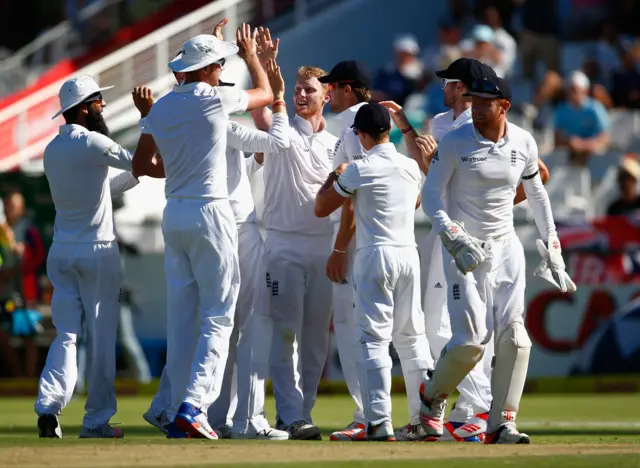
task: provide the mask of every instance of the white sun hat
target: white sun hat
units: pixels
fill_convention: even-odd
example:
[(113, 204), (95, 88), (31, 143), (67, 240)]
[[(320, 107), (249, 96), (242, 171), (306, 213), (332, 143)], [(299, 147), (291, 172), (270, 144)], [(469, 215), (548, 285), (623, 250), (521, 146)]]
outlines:
[(99, 92), (113, 88), (113, 86), (101, 87), (96, 83), (94, 79), (89, 76), (80, 76), (66, 81), (62, 86), (59, 92), (59, 98), (61, 110), (56, 113), (51, 119), (54, 119), (66, 111), (79, 104), (92, 95)]
[(212, 35), (203, 34), (195, 37), (184, 43), (181, 53), (168, 64), (169, 68), (175, 72), (188, 72), (198, 70), (229, 56), (236, 54), (239, 49), (236, 45), (225, 41), (221, 41)]

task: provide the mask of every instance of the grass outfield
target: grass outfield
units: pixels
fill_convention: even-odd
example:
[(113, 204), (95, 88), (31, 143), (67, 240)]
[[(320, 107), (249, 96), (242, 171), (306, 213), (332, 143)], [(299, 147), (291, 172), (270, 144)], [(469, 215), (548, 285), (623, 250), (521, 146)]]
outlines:
[[(323, 442), (281, 442), (178, 440), (168, 440), (159, 431), (145, 423), (141, 416), (148, 406), (150, 397), (124, 397), (119, 400), (119, 411), (112, 421), (121, 423), (125, 431), (125, 440), (81, 440), (77, 438), (82, 420), (83, 401), (74, 399), (61, 418), (65, 438), (61, 440), (41, 440), (37, 438), (36, 419), (31, 398), (0, 398), (0, 466), (62, 466), (66, 467), (183, 466), (263, 466), (348, 467), (352, 468), (370, 466), (370, 460), (383, 460), (386, 467), (424, 467), (425, 460), (446, 460), (447, 468), (468, 467), (471, 462), (474, 467), (587, 467), (595, 466), (640, 467), (640, 395), (632, 394), (560, 395), (527, 395), (522, 403), (518, 426), (532, 436), (533, 444), (529, 446), (485, 446), (481, 444), (441, 443), (328, 443), (328, 433), (345, 426), (350, 420), (352, 404), (349, 398), (338, 396), (320, 396), (313, 417), (326, 436)], [(397, 427), (408, 421), (405, 398), (394, 396), (394, 422)], [(268, 416), (274, 417), (273, 400), (269, 398)]]

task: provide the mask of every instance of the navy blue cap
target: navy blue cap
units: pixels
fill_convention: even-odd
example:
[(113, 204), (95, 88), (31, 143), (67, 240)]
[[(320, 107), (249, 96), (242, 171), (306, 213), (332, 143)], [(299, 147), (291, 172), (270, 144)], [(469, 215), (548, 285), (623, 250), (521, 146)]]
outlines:
[(512, 100), (512, 96), (510, 87), (507, 81), (496, 76), (487, 76), (483, 78), (475, 80), (470, 88), (469, 92), (465, 93), (464, 96), (475, 96), (485, 98), (494, 99), (501, 98), (510, 101)]
[(447, 69), (436, 71), (435, 73), (437, 77), (445, 79), (456, 79), (462, 81), (469, 89), (475, 80), (491, 76), (497, 77), (495, 71), (488, 65), (475, 59), (467, 58), (460, 58), (451, 63)]
[(329, 74), (321, 77), (318, 80), (322, 83), (326, 84), (338, 82), (349, 83), (353, 83), (353, 86), (360, 84), (359, 85), (367, 89), (371, 89), (372, 82), (370, 72), (364, 63), (352, 60), (340, 62), (334, 66)]
[(391, 120), (388, 110), (379, 103), (367, 103), (359, 108), (356, 114), (352, 128), (370, 135), (378, 135), (391, 129)]

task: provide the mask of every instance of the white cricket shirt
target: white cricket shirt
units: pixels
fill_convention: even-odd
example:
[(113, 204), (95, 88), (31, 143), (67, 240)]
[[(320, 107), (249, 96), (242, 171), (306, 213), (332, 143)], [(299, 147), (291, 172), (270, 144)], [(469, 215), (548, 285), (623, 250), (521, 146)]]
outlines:
[[(342, 129), (339, 137), (334, 149), (334, 156), (333, 169), (335, 169), (344, 163), (349, 163), (353, 161), (362, 159), (366, 156), (366, 152), (362, 146), (357, 135), (353, 131), (352, 127), (357, 111), (367, 102), (362, 102), (351, 107), (338, 114), (337, 118), (340, 123)], [(329, 215), (333, 223), (336, 223), (334, 231), (338, 231), (342, 209), (340, 208)]]
[(385, 143), (373, 147), (364, 159), (351, 162), (334, 184), (335, 190), (343, 196), (353, 198), (356, 226), (356, 249), (377, 246), (415, 247), (415, 217), (416, 203), (420, 192), (421, 174), (418, 164), (412, 159), (397, 152), (393, 144)]
[(470, 235), (483, 239), (499, 237), (513, 232), (513, 202), (520, 179), (530, 179), (538, 173), (538, 149), (534, 139), (530, 133), (509, 122), (505, 136), (497, 144), (479, 135), (473, 124), (461, 126), (444, 136), (432, 161), (422, 194), (423, 209), (431, 219), (435, 229), (440, 232), (451, 219), (462, 223)]
[(444, 136), (451, 131), (461, 126), (472, 122), (471, 108), (468, 108), (459, 115), (457, 119), (454, 119), (454, 110), (452, 109), (446, 112), (438, 114), (431, 120), (431, 131), (432, 135), (437, 142), (441, 141)]
[(43, 158), (45, 172), (56, 211), (53, 241), (65, 243), (90, 243), (115, 241), (116, 237), (113, 222), (112, 201), (111, 197), (131, 188), (139, 183), (130, 172), (110, 171), (110, 167), (127, 171), (131, 170), (132, 155), (108, 137), (75, 124), (61, 126), (58, 134), (46, 147)]
[(244, 91), (228, 87), (220, 88), (201, 82), (175, 86), (173, 90), (155, 103), (147, 117), (141, 121), (142, 132), (153, 136), (163, 160), (166, 178), (164, 195), (168, 198), (176, 197), (216, 199), (228, 199), (226, 156), (228, 115), (235, 112), (245, 112), (248, 102), (248, 94)]

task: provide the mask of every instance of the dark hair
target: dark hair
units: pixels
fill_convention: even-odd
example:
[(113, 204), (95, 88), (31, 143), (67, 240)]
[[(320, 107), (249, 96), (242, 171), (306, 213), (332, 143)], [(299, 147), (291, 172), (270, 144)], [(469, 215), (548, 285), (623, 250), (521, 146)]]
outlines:
[(359, 87), (353, 87), (351, 88), (354, 93), (355, 94), (358, 101), (358, 103), (367, 102), (371, 101), (371, 90), (361, 86), (357, 86)]
[(75, 123), (77, 117), (80, 104), (79, 104), (62, 113), (66, 123), (67, 124)]

